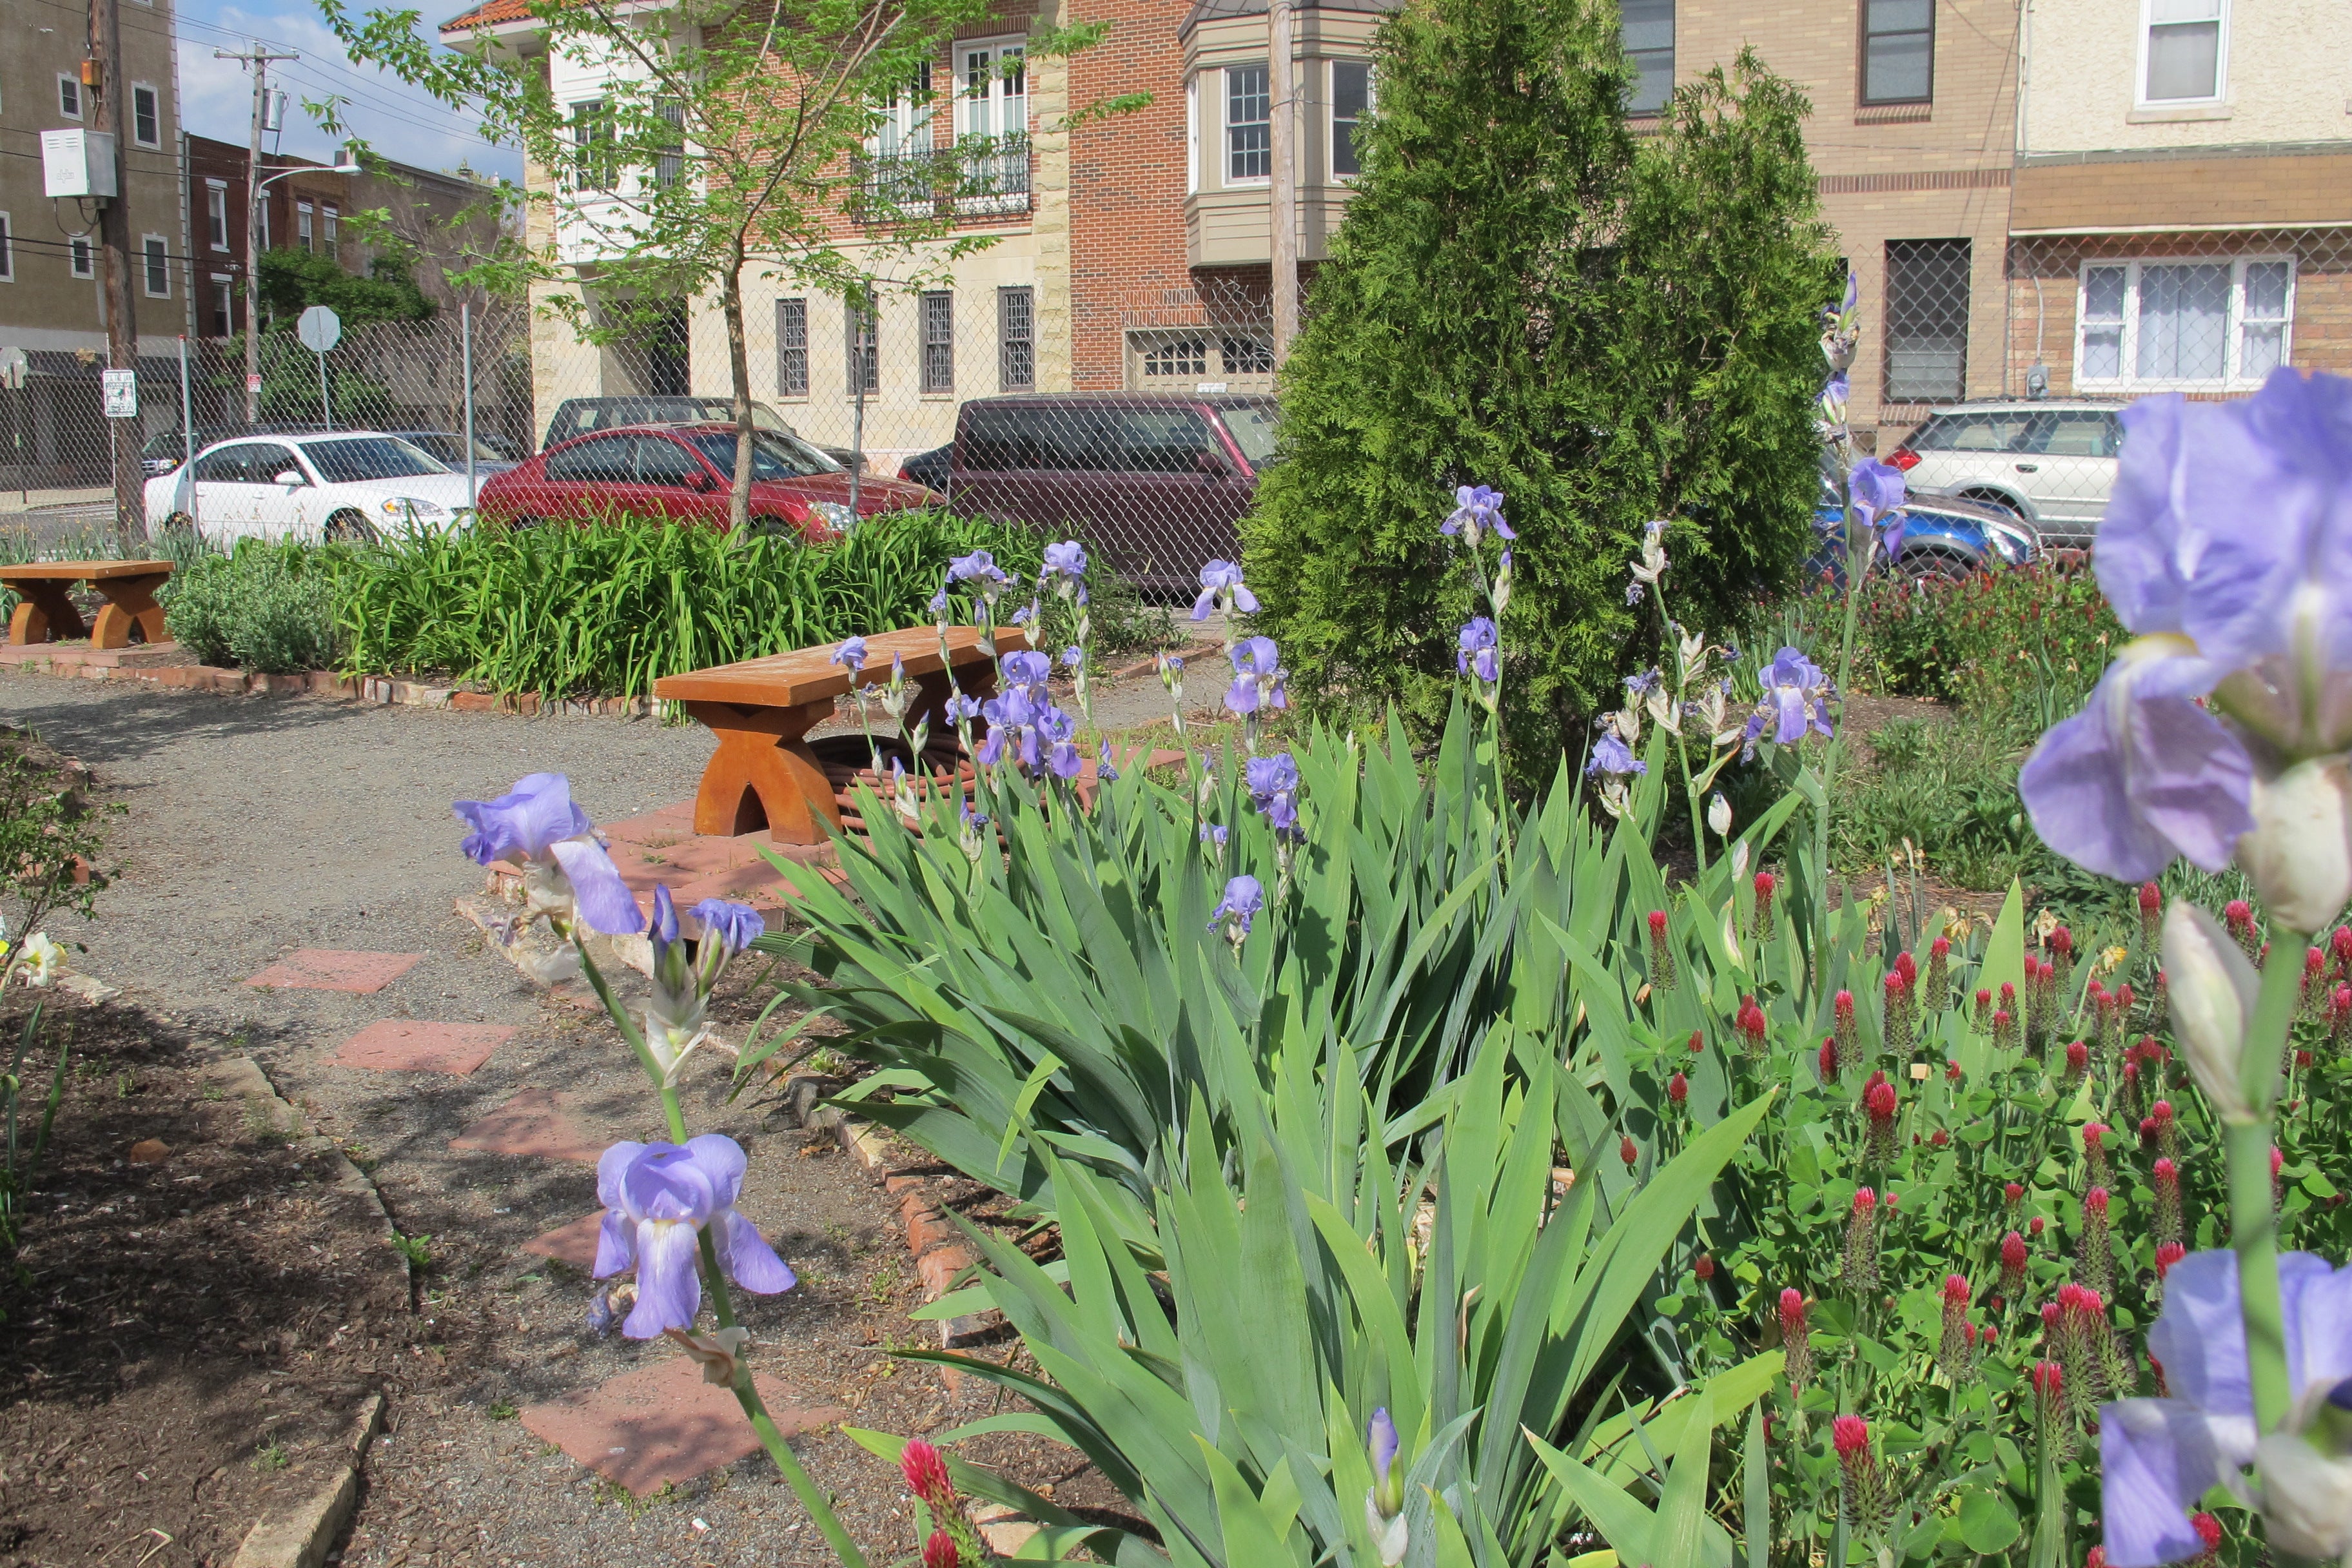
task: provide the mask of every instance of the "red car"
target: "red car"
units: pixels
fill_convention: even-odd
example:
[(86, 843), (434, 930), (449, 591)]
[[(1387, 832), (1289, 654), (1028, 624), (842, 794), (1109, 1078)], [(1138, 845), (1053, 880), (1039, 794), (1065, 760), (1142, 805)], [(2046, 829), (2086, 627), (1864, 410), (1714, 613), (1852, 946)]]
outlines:
[[(551, 447), (482, 485), (478, 507), (482, 520), (519, 527), (551, 521), (585, 522), (618, 512), (646, 519), (692, 520), (723, 531), (727, 526), (738, 432), (724, 424), (664, 424), (596, 432)], [(793, 436), (761, 429), (754, 432), (754, 467), (750, 505), (751, 525), (762, 532), (793, 531), (813, 543), (835, 540), (856, 518), (929, 505), (938, 498), (921, 485), (861, 475), (852, 516), (850, 475), (834, 459)]]

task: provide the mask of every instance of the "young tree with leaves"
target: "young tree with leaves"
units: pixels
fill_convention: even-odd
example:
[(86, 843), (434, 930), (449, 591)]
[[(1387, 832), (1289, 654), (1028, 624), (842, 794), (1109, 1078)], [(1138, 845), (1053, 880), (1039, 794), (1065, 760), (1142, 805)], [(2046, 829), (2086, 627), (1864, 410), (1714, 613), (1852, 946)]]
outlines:
[(1653, 135), (1635, 137), (1622, 108), (1632, 78), (1609, 0), (1426, 0), (1391, 16), (1377, 42), (1378, 113), (1358, 131), (1365, 171), (1310, 296), (1309, 318), (1282, 378), (1282, 461), (1268, 471), (1244, 530), (1248, 578), (1265, 605), (1255, 626), (1280, 642), (1301, 699), (1331, 712), (1396, 701), (1427, 731), (1440, 721), (1455, 683), (1456, 627), (1492, 610), (1446, 563), (1438, 527), (1460, 485), (1493, 486), (1515, 531), (1513, 593), (1499, 630), (1511, 753), (1528, 759), (1580, 751), (1583, 718), (1617, 702), (1616, 679), (1656, 625), (1627, 598), (1627, 569), (1652, 519), (1666, 518), (1680, 581), (1675, 610), (1696, 626), (1719, 626), (1751, 595), (1789, 584), (1808, 547), (1818, 445), (1811, 417), (1820, 376), (1817, 312), (1839, 282), (1801, 140), (1802, 96), (1749, 56), (1678, 91)]
[[(520, 144), (531, 164), (559, 177), (556, 187), (530, 193), (552, 216), (554, 242), (484, 264), (478, 276), (509, 289), (559, 283), (551, 301), (589, 342), (610, 342), (643, 328), (662, 307), (715, 291), (726, 327), (738, 441), (730, 514), (737, 528), (747, 525), (754, 434), (743, 286), (754, 267), (856, 301), (869, 298), (885, 265), (930, 275), (992, 240), (953, 232), (957, 199), (995, 166), (983, 147), (933, 161), (922, 182), (869, 179), (863, 151), (896, 94), (909, 91), (960, 30), (989, 16), (993, 0), (684, 0), (656, 9), (605, 0), (529, 0), (533, 39), (546, 58), (593, 73), (605, 84), (593, 111), (557, 102), (541, 64), (483, 30), (466, 51), (442, 52), (419, 33), (416, 10), (352, 11), (342, 0), (320, 0), (322, 13), (355, 58), (378, 64), (453, 106), (480, 111), (488, 139)], [(1104, 24), (1032, 29), (1027, 58), (1066, 55), (1098, 39)], [(1073, 118), (1128, 106), (1118, 100)]]

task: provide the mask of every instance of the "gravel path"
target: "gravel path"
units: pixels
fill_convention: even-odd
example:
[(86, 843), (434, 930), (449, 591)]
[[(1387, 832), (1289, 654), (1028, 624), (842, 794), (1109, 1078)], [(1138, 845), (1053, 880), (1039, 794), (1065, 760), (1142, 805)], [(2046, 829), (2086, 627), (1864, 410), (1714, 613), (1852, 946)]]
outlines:
[[(646, 1504), (630, 1500), (522, 1428), (514, 1408), (592, 1385), (669, 1352), (584, 1331), (585, 1278), (518, 1250), (521, 1242), (593, 1210), (593, 1173), (581, 1163), (452, 1151), (456, 1131), (524, 1089), (557, 1089), (591, 1142), (658, 1135), (653, 1099), (605, 1020), (530, 989), (452, 908), (479, 878), (457, 852), (452, 798), (493, 795), (534, 769), (566, 772), (583, 805), (599, 820), (630, 816), (689, 795), (711, 744), (700, 729), (601, 719), (536, 719), (149, 690), (134, 686), (0, 674), (0, 712), (96, 769), (107, 798), (123, 803), (97, 922), (70, 935), (89, 944), (77, 967), (123, 989), (125, 1001), (258, 1060), (283, 1092), (371, 1170), (400, 1229), (432, 1238), (417, 1311), (466, 1325), (467, 1349), (399, 1394), (343, 1561), (387, 1567), (454, 1562), (543, 1564), (822, 1563), (830, 1559), (764, 1458), (742, 1461)], [(818, 1404), (848, 1407), (854, 1424), (908, 1433), (970, 1418), (990, 1407), (978, 1384), (952, 1398), (937, 1375), (884, 1355), (921, 1337), (905, 1315), (921, 1298), (891, 1212), (861, 1172), (750, 1102), (724, 1104), (724, 1068), (716, 1058), (688, 1083), (690, 1122), (737, 1135), (753, 1159), (743, 1208), (802, 1272), (803, 1288), (748, 1310), (761, 1368)], [(513, 1026), (518, 1031), (471, 1077), (358, 1071), (328, 1062), (338, 1047), (368, 1023), (401, 1018)], [(797, 1441), (860, 1539), (889, 1559), (914, 1546), (894, 1476), (835, 1432)], [(299, 946), (425, 954), (422, 962), (374, 994), (249, 989), (245, 980)], [(739, 1035), (748, 1000), (730, 1002)]]

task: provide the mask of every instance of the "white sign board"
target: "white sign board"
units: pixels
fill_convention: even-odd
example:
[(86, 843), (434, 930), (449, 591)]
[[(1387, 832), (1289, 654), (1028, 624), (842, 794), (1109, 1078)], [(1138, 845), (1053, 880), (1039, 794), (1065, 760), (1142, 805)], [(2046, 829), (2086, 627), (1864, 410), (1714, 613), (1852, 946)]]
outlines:
[(46, 196), (50, 197), (113, 197), (119, 194), (114, 138), (110, 134), (75, 129), (44, 131), (40, 133)]
[(139, 413), (136, 370), (109, 368), (102, 371), (104, 413), (108, 418), (136, 418)]
[(314, 305), (305, 310), (298, 320), (298, 336), (302, 344), (315, 353), (323, 354), (336, 346), (341, 335), (340, 319), (331, 308), (323, 305)]
[(25, 388), (29, 372), (28, 356), (22, 348), (11, 346), (0, 349), (0, 390), (21, 391)]

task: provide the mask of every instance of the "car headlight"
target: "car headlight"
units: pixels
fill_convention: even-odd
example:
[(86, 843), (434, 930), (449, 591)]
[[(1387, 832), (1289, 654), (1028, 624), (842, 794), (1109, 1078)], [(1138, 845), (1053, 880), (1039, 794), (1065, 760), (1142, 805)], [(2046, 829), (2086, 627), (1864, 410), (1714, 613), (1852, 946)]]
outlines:
[(431, 519), (446, 516), (446, 509), (438, 503), (424, 499), (409, 497), (392, 497), (381, 502), (381, 510), (386, 515), (396, 520), (404, 518)]
[(857, 521), (856, 514), (851, 507), (844, 503), (818, 501), (808, 503), (808, 510), (824, 521), (837, 532), (846, 532), (854, 527)]
[(1990, 541), (1998, 553), (2010, 564), (2021, 564), (2032, 558), (2033, 552), (2033, 540), (2023, 529), (2007, 523), (1994, 522), (1988, 524), (1986, 531)]

